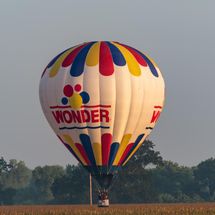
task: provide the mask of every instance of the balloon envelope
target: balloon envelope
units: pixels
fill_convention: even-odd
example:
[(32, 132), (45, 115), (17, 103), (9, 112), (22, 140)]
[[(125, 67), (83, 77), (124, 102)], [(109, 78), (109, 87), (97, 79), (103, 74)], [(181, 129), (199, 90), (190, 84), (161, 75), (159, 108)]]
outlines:
[(164, 99), (164, 82), (161, 72), (151, 58), (134, 48), (117, 42), (100, 41), (98, 42), (87, 42), (68, 49), (56, 56), (47, 66), (42, 75), (40, 83), (40, 100), (43, 111), (51, 127), (62, 142), (66, 147), (76, 158), (97, 180), (100, 185), (104, 188), (108, 188), (111, 182), (114, 172), (121, 166), (125, 164), (141, 145), (154, 127), (159, 117), (163, 107)]

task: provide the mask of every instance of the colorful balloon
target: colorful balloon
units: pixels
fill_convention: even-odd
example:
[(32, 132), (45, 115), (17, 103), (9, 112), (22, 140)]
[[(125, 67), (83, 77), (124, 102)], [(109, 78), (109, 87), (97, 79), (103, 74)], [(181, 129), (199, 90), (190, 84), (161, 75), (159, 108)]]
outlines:
[(107, 189), (111, 182), (114, 173), (130, 159), (153, 129), (159, 117), (163, 107), (164, 99), (164, 81), (161, 73), (154, 61), (146, 55), (134, 48), (117, 42), (101, 41), (97, 42), (89, 42), (67, 49), (55, 57), (47, 66), (42, 75), (40, 83), (40, 100), (43, 111), (50, 125), (59, 138), (66, 147), (76, 158), (94, 177), (98, 182), (102, 188)]

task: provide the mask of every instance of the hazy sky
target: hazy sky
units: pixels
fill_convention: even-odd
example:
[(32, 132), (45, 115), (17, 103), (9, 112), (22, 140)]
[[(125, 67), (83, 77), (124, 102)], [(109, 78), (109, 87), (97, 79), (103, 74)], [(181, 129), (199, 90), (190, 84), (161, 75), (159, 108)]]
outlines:
[(147, 1), (123, 0), (93, 1), (81, 0), (77, 1), (73, 0), (0, 0), (0, 99), (1, 103), (0, 120), (0, 156), (10, 159), (24, 160), (27, 165), (32, 168), (38, 165), (53, 164), (65, 165), (76, 161), (59, 141), (49, 126), (42, 112), (39, 101), (38, 90), (41, 73), (49, 61), (60, 52), (76, 44), (93, 40), (113, 40), (128, 44), (148, 54), (154, 59), (159, 66), (165, 79), (166, 87), (166, 100), (164, 110), (156, 127), (149, 138), (156, 144), (156, 150), (160, 151), (163, 158), (174, 161), (180, 164), (192, 166), (207, 158), (214, 156), (215, 150), (215, 119), (214, 115), (215, 103), (214, 89), (215, 71), (214, 67), (215, 61), (215, 0), (153, 0)]

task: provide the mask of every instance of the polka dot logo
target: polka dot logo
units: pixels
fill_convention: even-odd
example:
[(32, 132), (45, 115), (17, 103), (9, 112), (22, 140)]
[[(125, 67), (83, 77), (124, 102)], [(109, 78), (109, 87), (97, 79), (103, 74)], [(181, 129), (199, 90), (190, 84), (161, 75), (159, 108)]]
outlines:
[(64, 105), (70, 105), (72, 108), (77, 109), (82, 108), (80, 107), (84, 104), (86, 104), (90, 101), (90, 97), (88, 93), (84, 91), (82, 91), (82, 86), (80, 84), (76, 84), (74, 87), (68, 84), (69, 85), (65, 85), (63, 89), (63, 92), (65, 96), (61, 99), (61, 103)]

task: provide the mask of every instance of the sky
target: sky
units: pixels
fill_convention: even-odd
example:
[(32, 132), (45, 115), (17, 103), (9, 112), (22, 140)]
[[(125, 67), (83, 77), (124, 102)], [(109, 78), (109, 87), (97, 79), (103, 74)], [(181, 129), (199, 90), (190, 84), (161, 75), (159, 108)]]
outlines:
[(214, 11), (215, 5), (214, 0), (161, 0), (152, 0), (148, 1), (142, 0), (111, 0), (105, 1), (95, 0), (87, 1), (81, 0), (77, 1), (73, 0), (24, 0), (20, 1), (14, 0), (0, 0), (0, 98), (1, 102), (0, 121), (0, 155), (7, 160), (12, 159), (23, 160), (29, 168), (33, 168), (39, 165), (64, 165), (77, 163), (73, 157), (59, 141), (49, 126), (42, 112), (39, 100), (39, 83), (42, 72), (50, 60), (59, 53), (69, 47), (86, 41), (105, 40), (119, 41), (141, 50), (155, 60), (163, 74), (166, 86), (166, 97), (164, 109), (156, 126), (149, 138), (155, 143), (155, 150), (159, 151), (164, 159), (177, 162), (181, 165), (193, 166), (204, 160), (214, 156), (215, 150), (215, 118), (213, 114), (215, 105), (214, 87), (215, 73), (214, 67), (215, 57), (215, 15)]

